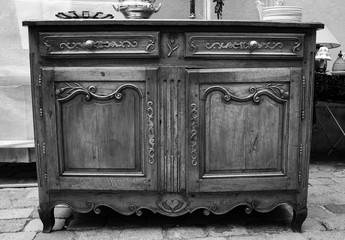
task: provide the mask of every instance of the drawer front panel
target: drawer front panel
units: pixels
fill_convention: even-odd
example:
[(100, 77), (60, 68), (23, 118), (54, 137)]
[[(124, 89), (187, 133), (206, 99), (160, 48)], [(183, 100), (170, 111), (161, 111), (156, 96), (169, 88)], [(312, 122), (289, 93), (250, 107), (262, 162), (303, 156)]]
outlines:
[(304, 34), (260, 34), (226, 33), (186, 33), (186, 49), (185, 56), (188, 57), (232, 58), (243, 57), (271, 57), (303, 57), (303, 48)]
[(40, 46), (39, 50), (41, 56), (50, 57), (107, 57), (135, 57), (133, 58), (159, 57), (159, 46), (156, 44), (159, 43), (159, 32), (115, 32), (117, 33), (97, 32), (92, 33), (90, 32), (85, 32), (83, 33), (40, 33)]

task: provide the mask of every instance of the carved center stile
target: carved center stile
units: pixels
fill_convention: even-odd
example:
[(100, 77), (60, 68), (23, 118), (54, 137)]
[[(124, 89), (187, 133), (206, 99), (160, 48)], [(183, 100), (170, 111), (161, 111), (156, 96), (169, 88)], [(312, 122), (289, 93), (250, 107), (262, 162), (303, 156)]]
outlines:
[(165, 191), (172, 192), (179, 192), (181, 188), (181, 171), (182, 166), (181, 155), (181, 146), (183, 145), (180, 128), (181, 128), (183, 110), (181, 104), (182, 91), (183, 84), (180, 78), (179, 72), (176, 71), (176, 68), (169, 68), (169, 72), (167, 71), (167, 79), (163, 79), (162, 84), (160, 89), (162, 98), (161, 107), (162, 114), (160, 127), (161, 131), (161, 141), (162, 139), (161, 150), (162, 176), (163, 182), (162, 187)]

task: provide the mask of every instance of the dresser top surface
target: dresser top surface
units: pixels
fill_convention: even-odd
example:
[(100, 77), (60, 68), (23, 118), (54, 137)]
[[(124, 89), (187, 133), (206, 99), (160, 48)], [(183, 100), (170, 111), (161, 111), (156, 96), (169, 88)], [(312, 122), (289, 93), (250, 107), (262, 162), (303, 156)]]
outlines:
[(111, 26), (157, 26), (199, 26), (210, 27), (214, 26), (233, 27), (253, 27), (296, 28), (307, 28), (322, 29), (324, 26), (324, 24), (317, 22), (304, 22), (300, 23), (292, 22), (281, 22), (259, 21), (249, 21), (211, 20), (148, 20), (144, 19), (132, 20), (116, 20), (110, 19), (102, 20), (80, 19), (74, 19), (72, 20), (33, 20), (23, 21), (23, 26), (100, 26), (104, 25)]

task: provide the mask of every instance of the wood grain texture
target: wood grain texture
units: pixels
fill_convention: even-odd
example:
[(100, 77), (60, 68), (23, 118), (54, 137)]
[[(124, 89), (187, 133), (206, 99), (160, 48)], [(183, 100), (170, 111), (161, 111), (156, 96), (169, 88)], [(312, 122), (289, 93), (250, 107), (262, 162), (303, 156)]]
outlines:
[(140, 143), (143, 141), (140, 129), (140, 111), (137, 110), (140, 106), (140, 99), (134, 92), (126, 91), (126, 101), (118, 103), (111, 101), (86, 103), (83, 97), (77, 97), (73, 101), (63, 104), (61, 109), (62, 115), (62, 130), (63, 134), (65, 170), (81, 169), (97, 171), (101, 171), (107, 169), (110, 171), (116, 169), (120, 171), (131, 170), (140, 170), (140, 161), (136, 162), (142, 154), (140, 150)]
[[(292, 153), (294, 149), (288, 142), (290, 136), (295, 139), (294, 130), (289, 131), (289, 123), (299, 121), (298, 115), (289, 114), (290, 110), (298, 112), (298, 91), (292, 91), (289, 80), (296, 78), (296, 74), (291, 78), (291, 68), (277, 70), (273, 68), (264, 70), (256, 69), (256, 75), (250, 73), (252, 69), (246, 73), (241, 69), (234, 69), (220, 70), (216, 69), (194, 70), (189, 70), (189, 80), (192, 84), (189, 90), (191, 92), (189, 102), (198, 102), (198, 130), (199, 158), (198, 171), (194, 170), (192, 182), (200, 182), (199, 186), (194, 184), (193, 191), (213, 191), (248, 190), (263, 189), (269, 186), (275, 188), (279, 185), (284, 189), (296, 188), (295, 175), (296, 167), (293, 159), (289, 159), (288, 152)], [(277, 78), (264, 78), (266, 83), (258, 83), (256, 76), (273, 76), (276, 71)], [(255, 179), (255, 184), (251, 185), (243, 183), (253, 180), (251, 178)], [(272, 183), (268, 184), (270, 175)], [(219, 184), (223, 181), (229, 184)]]
[[(44, 108), (44, 112), (51, 112), (44, 117), (53, 119), (48, 119), (50, 135), (58, 136), (46, 142), (49, 159), (52, 153), (59, 155), (59, 160), (50, 165), (47, 174), (50, 179), (60, 179), (51, 182), (52, 188), (105, 189), (125, 189), (129, 190), (150, 189), (156, 189), (156, 178), (152, 164), (157, 163), (148, 164), (149, 159), (147, 149), (148, 144), (147, 131), (148, 127), (147, 116), (147, 96), (153, 95), (154, 87), (148, 86), (155, 83), (156, 77), (153, 73), (157, 70), (140, 68), (135, 71), (130, 71), (124, 76), (125, 69), (115, 68), (104, 68), (91, 71), (85, 68), (81, 69), (71, 68), (48, 68), (43, 70), (43, 86), (51, 93), (46, 95), (45, 104), (51, 103)], [(101, 83), (94, 76), (99, 74), (109, 79)], [(94, 181), (90, 180), (88, 184), (82, 177), (91, 176)], [(148, 181), (151, 177), (155, 178), (152, 182)], [(113, 75), (116, 80), (110, 81)], [(103, 184), (97, 182), (109, 182)]]
[[(101, 212), (101, 206), (107, 206), (123, 214), (142, 214), (143, 209), (169, 216), (178, 216), (201, 209), (207, 214), (223, 214), (240, 205), (244, 205), (247, 212), (256, 211), (267, 212), (282, 204), (287, 204), (294, 208), (295, 216), (292, 225), (295, 231), (299, 230), (305, 218), (311, 129), (313, 58), (315, 51), (315, 31), (323, 24), (221, 21), (72, 21), (53, 21), (24, 22), (29, 26), (34, 117), (35, 121), (35, 141), (38, 159), (41, 216), (45, 232), (50, 232), (53, 222), (52, 210), (56, 204), (65, 203), (78, 212)], [(129, 36), (133, 33), (143, 34), (151, 32), (160, 32), (159, 53), (155, 58), (144, 59), (86, 54), (81, 56), (53, 58), (40, 55), (39, 49), (45, 48), (39, 36), (69, 36), (69, 40), (83, 35), (101, 37), (106, 33), (112, 35), (122, 34), (127, 31)], [(302, 40), (298, 57), (285, 58), (272, 54), (271, 58), (264, 58), (265, 51), (254, 57), (248, 54), (240, 58), (224, 58), (220, 56), (193, 58), (184, 57), (190, 47), (185, 39), (186, 33), (200, 33), (204, 36), (224, 36), (231, 33), (246, 36), (292, 36)]]
[(205, 58), (231, 58), (250, 57), (252, 58), (259, 57), (263, 59), (268, 58), (278, 58), (282, 57), (289, 58), (293, 57), (298, 58), (303, 57), (303, 47), (302, 43), (304, 40), (304, 36), (295, 34), (277, 34), (273, 33), (265, 34), (246, 34), (233, 32), (229, 33), (219, 33), (215, 32), (209, 33), (196, 33), (186, 33), (186, 42), (187, 50), (185, 53), (185, 57), (192, 57), (196, 58), (200, 57)]
[(156, 46), (160, 41), (159, 36), (159, 32), (145, 32), (141, 33), (137, 32), (130, 32), (85, 32), (69, 34), (70, 33), (48, 33), (40, 34), (40, 40), (42, 44), (40, 48), (40, 55), (47, 57), (87, 57), (85, 58), (92, 57), (139, 57), (137, 58), (146, 57), (159, 57), (160, 53), (160, 48)]

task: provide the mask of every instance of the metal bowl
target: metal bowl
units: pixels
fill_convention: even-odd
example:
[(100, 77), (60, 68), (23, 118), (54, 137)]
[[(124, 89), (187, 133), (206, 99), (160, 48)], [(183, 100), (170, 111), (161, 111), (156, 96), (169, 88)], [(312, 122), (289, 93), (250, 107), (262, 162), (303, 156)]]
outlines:
[(157, 12), (161, 9), (161, 4), (157, 7), (153, 5), (156, 0), (119, 0), (119, 2), (117, 5), (113, 5), (113, 8), (117, 11), (121, 12), (124, 16), (125, 18), (130, 19), (146, 19), (150, 18), (152, 14)]

